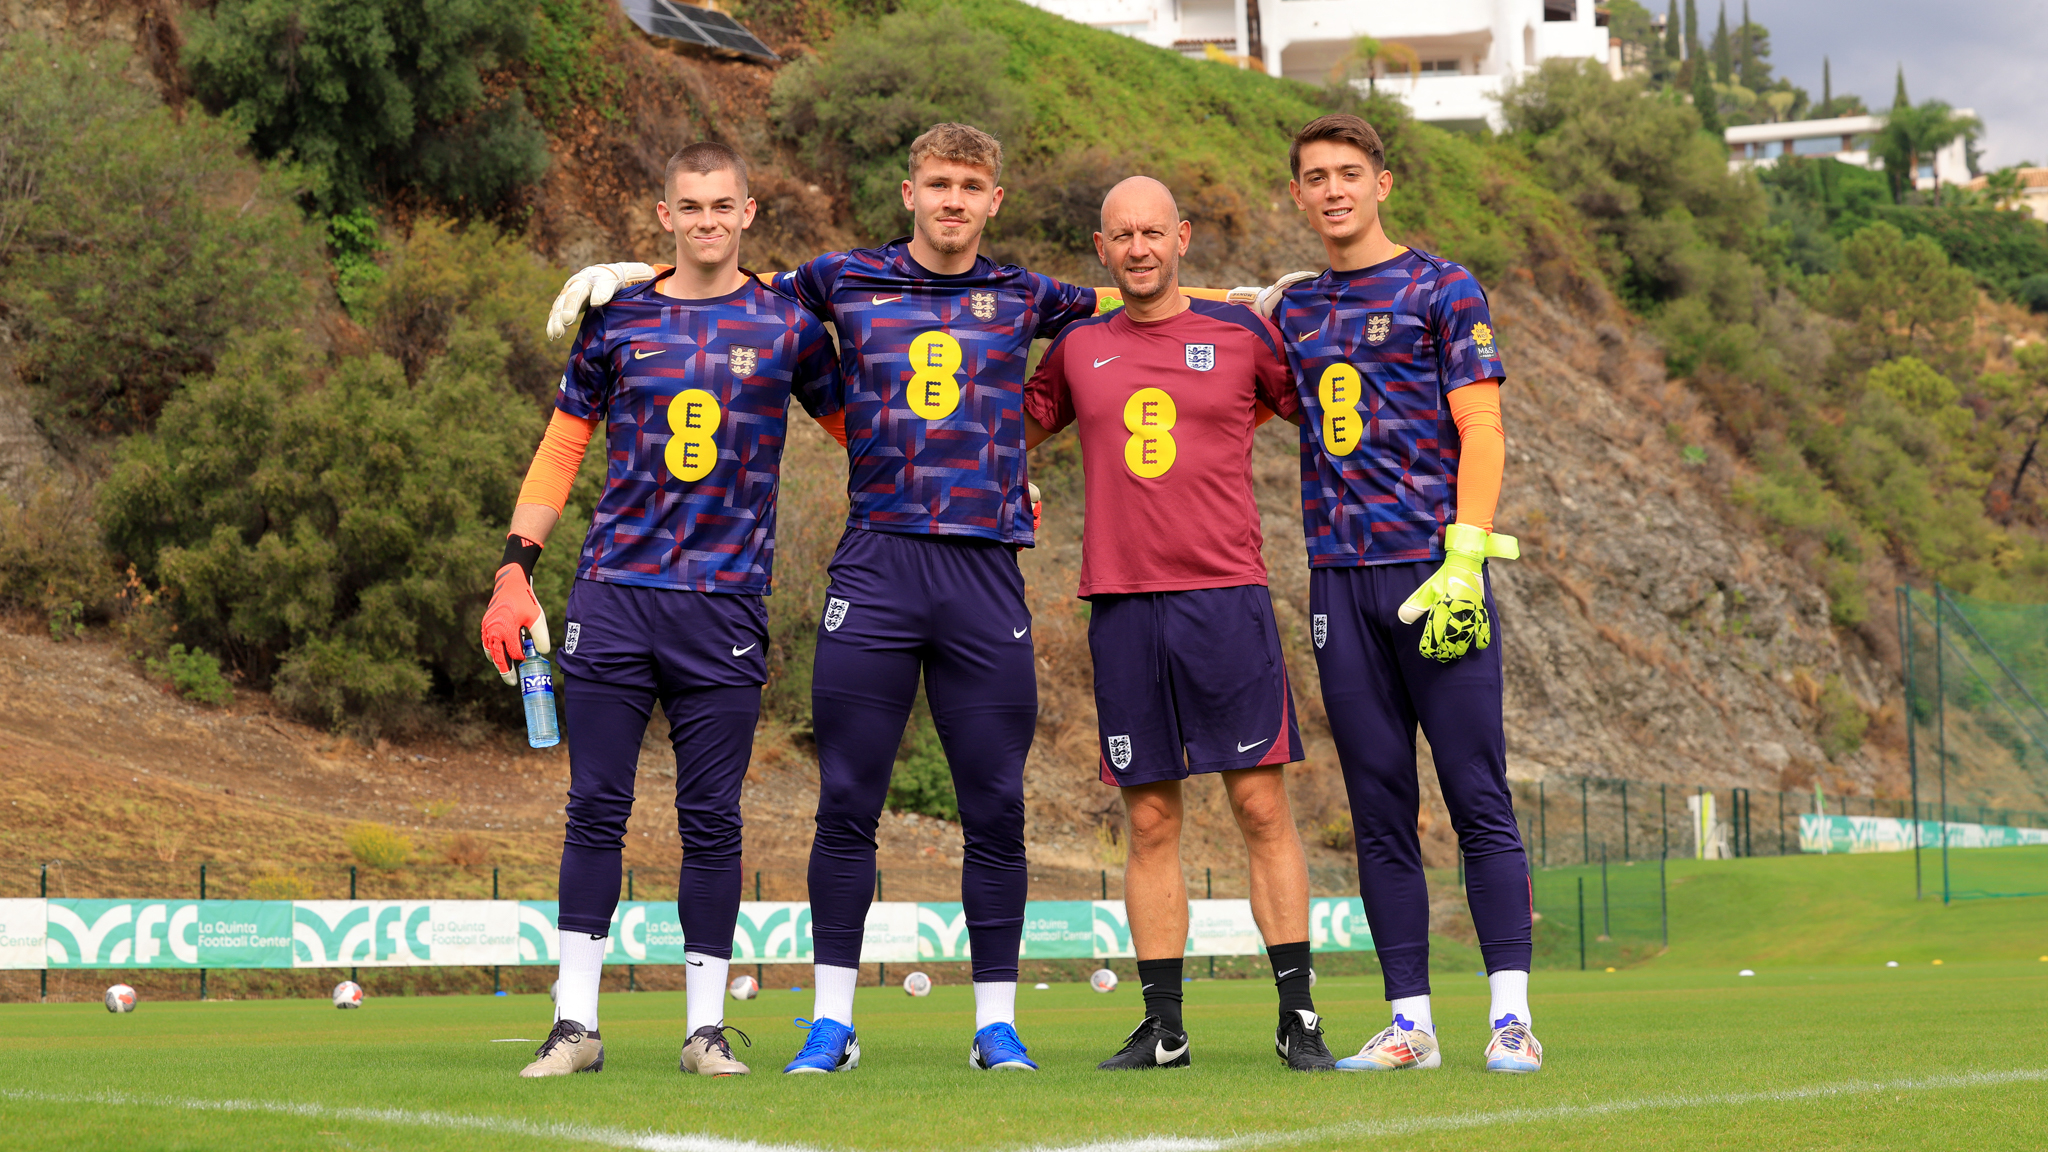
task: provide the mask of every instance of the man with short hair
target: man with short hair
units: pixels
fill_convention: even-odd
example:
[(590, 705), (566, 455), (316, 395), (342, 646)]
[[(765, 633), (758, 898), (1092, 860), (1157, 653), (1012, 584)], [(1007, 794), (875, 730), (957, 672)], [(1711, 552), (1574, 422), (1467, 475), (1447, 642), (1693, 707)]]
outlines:
[(841, 398), (833, 343), (823, 323), (740, 268), (740, 240), (755, 214), (742, 159), (726, 145), (703, 141), (670, 159), (656, 216), (676, 240), (675, 269), (627, 290), (582, 322), (547, 430), (519, 495), (482, 633), (485, 650), (510, 684), (527, 635), (538, 653), (550, 651), (548, 623), (531, 590), (532, 570), (565, 504), (588, 440), (603, 422), (610, 464), (571, 591), (559, 664), (571, 775), (559, 894), (560, 973), (554, 1026), (524, 1078), (601, 1071), (605, 1058), (598, 1026), (599, 979), (620, 889), (621, 860), (641, 742), (657, 699), (669, 719), (677, 766), (677, 821), (683, 848), (677, 907), (687, 947), (685, 1073), (745, 1074), (724, 1036), (723, 1000), (741, 889), (741, 793), (760, 707), (780, 459), (791, 395), (815, 417), (834, 413)]
[(1379, 135), (1360, 117), (1333, 113), (1306, 124), (1290, 147), (1291, 194), (1323, 242), (1331, 267), (1319, 275), (1297, 274), (1278, 295), (1278, 321), (1301, 400), (1304, 526), (1310, 562), (1313, 643), (1353, 816), (1362, 896), (1393, 1012), (1393, 1023), (1337, 1067), (1343, 1070), (1434, 1068), (1442, 1063), (1428, 996), (1428, 901), (1417, 832), (1416, 728), (1427, 736), (1464, 861), (1468, 899), (1492, 989), (1487, 1069), (1531, 1073), (1541, 1066), (1541, 1048), (1530, 1031), (1531, 900), (1526, 858), (1505, 777), (1501, 654), (1491, 642), (1492, 601), (1483, 561), (1516, 556), (1514, 539), (1491, 533), (1506, 458), (1499, 390), (1504, 370), (1483, 290), (1463, 266), (1388, 240), (1378, 214), (1393, 185)]
[(1177, 273), (1192, 232), (1166, 186), (1145, 176), (1116, 185), (1104, 199), (1096, 249), (1122, 293), (1123, 308), (1069, 326), (1050, 346), (1024, 393), (1028, 445), (1073, 424), (1081, 440), (1087, 510), (1078, 596), (1088, 601), (1102, 782), (1120, 788), (1129, 818), (1126, 903), (1146, 1014), (1103, 1070), (1189, 1066), (1191, 1043), (1182, 1021), (1182, 968), (1190, 915), (1179, 852), (1184, 780), (1196, 773), (1219, 773), (1248, 850), (1252, 912), (1267, 946), (1281, 1000), (1275, 1051), (1295, 1071), (1330, 1070), (1333, 1066), (1311, 998), (1307, 865), (1286, 792), (1282, 766), (1304, 758), (1269, 592), (1251, 469), (1252, 437), (1265, 416), (1296, 417), (1299, 407), (1276, 331), (1249, 306), (1183, 295)]

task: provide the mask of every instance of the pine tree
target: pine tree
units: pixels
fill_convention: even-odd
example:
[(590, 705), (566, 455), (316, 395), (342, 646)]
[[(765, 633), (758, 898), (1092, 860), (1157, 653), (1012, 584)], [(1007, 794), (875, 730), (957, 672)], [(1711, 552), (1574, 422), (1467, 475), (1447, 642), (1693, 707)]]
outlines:
[(1665, 54), (1674, 65), (1684, 58), (1681, 21), (1678, 0), (1670, 0), (1669, 11), (1667, 16), (1665, 44)]
[(1685, 57), (1689, 60), (1696, 58), (1700, 53), (1699, 27), (1696, 0), (1685, 0), (1684, 27)]
[(1720, 7), (1718, 23), (1711, 47), (1711, 53), (1715, 68), (1715, 76), (1719, 83), (1728, 84), (1734, 80), (1732, 46), (1726, 21), (1725, 0)]
[(1831, 70), (1829, 58), (1824, 55), (1823, 70), (1823, 97), (1822, 108), (1825, 115), (1833, 115), (1831, 84)]
[(1705, 66), (1696, 66), (1692, 71), (1691, 92), (1695, 109), (1700, 117), (1703, 129), (1719, 137), (1722, 131), (1717, 105), (1717, 97)]
[(1752, 43), (1751, 26), (1748, 0), (1743, 0), (1742, 11), (1742, 21), (1738, 31), (1736, 48), (1737, 52), (1737, 76), (1746, 78), (1752, 69)]
[(1906, 83), (1903, 76), (1903, 68), (1901, 63), (1898, 69), (1897, 75), (1895, 97), (1892, 109), (1895, 112), (1911, 108), (1911, 104), (1908, 97)]

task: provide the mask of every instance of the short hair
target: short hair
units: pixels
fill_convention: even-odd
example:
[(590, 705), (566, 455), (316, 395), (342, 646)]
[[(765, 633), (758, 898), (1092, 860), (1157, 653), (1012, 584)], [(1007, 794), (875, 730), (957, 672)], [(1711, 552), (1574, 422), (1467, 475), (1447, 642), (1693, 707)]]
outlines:
[(1326, 141), (1334, 141), (1350, 145), (1363, 151), (1371, 160), (1375, 174), (1385, 170), (1384, 146), (1380, 135), (1367, 121), (1356, 115), (1336, 113), (1321, 116), (1305, 125), (1295, 136), (1290, 149), (1289, 158), (1292, 177), (1298, 181), (1301, 170), (1301, 150), (1305, 144)]
[(1000, 181), (1003, 159), (1002, 145), (994, 136), (970, 125), (947, 122), (933, 125), (912, 142), (909, 152), (909, 172), (913, 178), (920, 164), (931, 157), (989, 169)]
[(670, 157), (665, 168), (663, 184), (663, 197), (672, 194), (677, 172), (687, 172), (702, 175), (728, 169), (733, 172), (742, 197), (746, 197), (748, 185), (746, 164), (737, 151), (722, 143), (711, 141), (700, 141), (687, 146)]

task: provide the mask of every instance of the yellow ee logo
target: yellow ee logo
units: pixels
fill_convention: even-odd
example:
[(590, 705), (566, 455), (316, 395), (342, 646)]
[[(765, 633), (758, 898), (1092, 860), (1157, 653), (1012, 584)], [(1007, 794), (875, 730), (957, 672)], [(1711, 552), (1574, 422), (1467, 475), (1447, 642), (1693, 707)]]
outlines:
[(1318, 394), (1322, 409), (1321, 428), (1323, 444), (1328, 454), (1339, 457), (1350, 454), (1358, 445), (1363, 436), (1364, 420), (1358, 406), (1363, 397), (1360, 373), (1353, 365), (1339, 362), (1329, 365), (1323, 373), (1318, 385)]
[(714, 435), (721, 426), (722, 412), (716, 397), (701, 389), (688, 389), (672, 398), (668, 407), (668, 422), (673, 435), (666, 447), (664, 457), (670, 473), (678, 479), (692, 482), (702, 479), (712, 471), (718, 461), (718, 450)]
[(908, 357), (913, 376), (905, 395), (910, 408), (926, 420), (944, 419), (954, 413), (960, 405), (961, 393), (957, 375), (963, 360), (962, 346), (952, 337), (941, 330), (921, 334), (911, 342)]
[(1126, 465), (1133, 474), (1146, 479), (1159, 477), (1172, 468), (1177, 456), (1177, 444), (1169, 433), (1177, 421), (1177, 407), (1169, 394), (1155, 386), (1136, 391), (1127, 401), (1123, 413), (1125, 426), (1132, 434), (1125, 446)]

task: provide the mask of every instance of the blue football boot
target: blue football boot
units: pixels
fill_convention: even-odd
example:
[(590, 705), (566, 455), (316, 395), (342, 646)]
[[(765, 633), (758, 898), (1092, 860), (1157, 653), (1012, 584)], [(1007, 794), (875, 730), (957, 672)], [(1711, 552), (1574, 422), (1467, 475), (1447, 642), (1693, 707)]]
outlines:
[(809, 1026), (808, 1037), (797, 1055), (784, 1069), (785, 1074), (817, 1074), (839, 1072), (858, 1067), (860, 1056), (859, 1046), (853, 1028), (827, 1018), (813, 1022), (797, 1018), (798, 1026)]
[(995, 1023), (979, 1030), (974, 1036), (970, 1051), (970, 1066), (978, 1070), (1038, 1070), (1039, 1066), (1029, 1058), (1025, 1046), (1010, 1023)]

